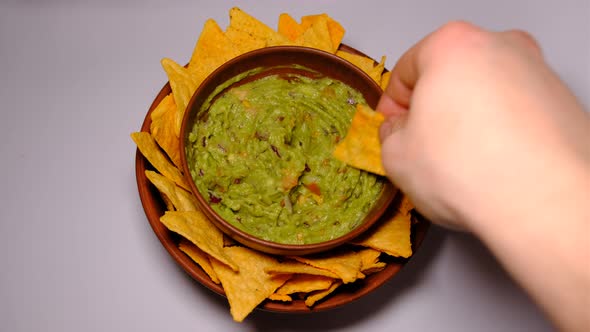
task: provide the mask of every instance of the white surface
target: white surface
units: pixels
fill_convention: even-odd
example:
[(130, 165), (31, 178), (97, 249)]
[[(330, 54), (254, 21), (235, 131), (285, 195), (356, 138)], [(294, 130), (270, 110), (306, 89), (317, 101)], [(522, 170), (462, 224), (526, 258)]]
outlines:
[(255, 311), (242, 325), (232, 321), (225, 301), (188, 277), (170, 258), (151, 231), (139, 201), (134, 174), (135, 148), (128, 134), (138, 129), (152, 100), (167, 79), (158, 62), (164, 56), (182, 62), (187, 61), (206, 18), (215, 18), (222, 27), (226, 26), (228, 9), (235, 4), (274, 27), (280, 12), (289, 12), (295, 17), (327, 11), (348, 29), (344, 41), (374, 57), (388, 55), (388, 69), (403, 51), (427, 33), (450, 19), (466, 19), (493, 29), (524, 28), (538, 38), (550, 63), (587, 106), (589, 104), (590, 9), (587, 1), (489, 1), (257, 1), (245, 2), (215, 1), (88, 1), (3, 1), (0, 6), (0, 189), (0, 331), (445, 331), (550, 331), (550, 325), (483, 247), (472, 237), (433, 228), (422, 248), (404, 272), (372, 294), (352, 304), (331, 311), (310, 315), (289, 315)]

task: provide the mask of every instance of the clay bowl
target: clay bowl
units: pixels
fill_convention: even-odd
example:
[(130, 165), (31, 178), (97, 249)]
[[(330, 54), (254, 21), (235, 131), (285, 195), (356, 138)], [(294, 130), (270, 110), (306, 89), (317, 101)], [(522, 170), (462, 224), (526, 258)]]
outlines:
[(262, 72), (255, 75), (249, 76), (235, 84), (241, 84), (245, 81), (251, 81), (272, 75), (280, 75), (293, 71), (296, 66), (298, 73), (302, 70), (300, 66), (304, 67), (303, 71), (310, 70), (322, 77), (326, 77), (343, 82), (361, 93), (371, 108), (376, 108), (382, 90), (369, 76), (355, 66), (335, 55), (311, 48), (288, 46), (266, 48), (247, 53), (228, 62), (211, 74), (201, 85), (193, 96), (187, 107), (182, 124), (180, 137), (181, 141), (182, 161), (183, 171), (190, 180), (191, 190), (203, 211), (218, 228), (230, 237), (248, 247), (271, 254), (284, 255), (306, 255), (330, 250), (349, 242), (370, 228), (380, 218), (392, 201), (397, 191), (395, 187), (388, 181), (383, 181), (383, 189), (364, 219), (356, 228), (337, 238), (322, 242), (309, 244), (285, 244), (266, 240), (248, 233), (231, 224), (215, 211), (212, 205), (220, 203), (213, 200), (207, 192), (201, 192), (192, 179), (188, 163), (186, 148), (190, 146), (189, 137), (194, 125), (200, 126), (207, 118), (208, 106), (207, 100), (214, 100), (224, 93), (227, 89), (217, 89), (238, 75), (262, 68)]

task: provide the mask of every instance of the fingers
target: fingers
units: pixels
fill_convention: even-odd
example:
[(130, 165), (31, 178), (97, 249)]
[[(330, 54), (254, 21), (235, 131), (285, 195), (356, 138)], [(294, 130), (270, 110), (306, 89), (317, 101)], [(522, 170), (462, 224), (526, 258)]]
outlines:
[(402, 55), (392, 70), (390, 80), (379, 102), (376, 110), (384, 114), (386, 119), (380, 129), (380, 138), (382, 142), (405, 123), (406, 115), (411, 100), (412, 92), (420, 74), (418, 60), (418, 56), (429, 37), (427, 36)]
[(403, 136), (406, 118), (405, 114), (400, 116), (387, 117), (380, 128), (381, 150), (382, 163), (388, 178), (399, 187), (405, 187), (403, 170), (407, 164), (408, 160), (406, 157), (407, 146)]
[(398, 105), (405, 109), (409, 108), (412, 91), (417, 81), (420, 74), (420, 68), (418, 60), (419, 55), (424, 46), (428, 41), (429, 36), (428, 36), (413, 46), (406, 52), (402, 56), (398, 61), (392, 71), (390, 81), (384, 92), (387, 95)]
[[(405, 64), (398, 62), (392, 71), (390, 81), (384, 92), (387, 95), (394, 100), (396, 104), (406, 109), (410, 107), (409, 106), (412, 92), (419, 73), (414, 72), (413, 64), (408, 64), (413, 67), (407, 68)], [(410, 61), (410, 58), (404, 60), (404, 62)]]
[(384, 142), (386, 138), (390, 136), (404, 127), (408, 116), (404, 113), (393, 116), (387, 117), (381, 126), (379, 132), (381, 142)]
[(390, 81), (385, 91), (396, 103), (405, 108), (409, 108), (412, 92), (419, 78), (425, 70), (429, 63), (436, 59), (438, 51), (446, 51), (451, 47), (455, 40), (459, 40), (467, 34), (481, 30), (470, 23), (457, 21), (448, 23), (425, 37), (413, 46), (402, 55), (392, 70)]
[(527, 32), (520, 30), (510, 30), (502, 32), (490, 32), (467, 22), (455, 21), (446, 24), (418, 42), (402, 55), (392, 70), (390, 81), (376, 109), (387, 117), (400, 115), (405, 110), (410, 109), (412, 94), (421, 76), (426, 72), (431, 71), (450, 58), (456, 58), (458, 52), (465, 56), (465, 51), (476, 52), (484, 48), (497, 48), (498, 44), (506, 44), (522, 49), (542, 58), (541, 50), (536, 40)]
[(405, 124), (406, 116), (408, 112), (406, 108), (403, 107), (393, 100), (388, 93), (383, 93), (377, 107), (377, 111), (382, 113), (386, 116), (384, 121), (379, 129), (379, 136), (382, 147), (382, 161), (388, 177), (394, 184), (398, 175), (396, 169), (401, 165), (393, 163), (394, 160), (399, 160), (400, 148), (404, 147), (398, 134), (396, 137), (395, 133), (400, 131)]
[(503, 37), (516, 44), (524, 47), (531, 51), (531, 52), (537, 56), (542, 57), (542, 52), (541, 48), (539, 44), (533, 36), (527, 32), (522, 30), (518, 30), (510, 30), (499, 33), (504, 36)]
[(391, 98), (389, 94), (383, 93), (381, 97), (377, 106), (376, 111), (382, 113), (386, 117), (397, 116), (406, 112), (407, 112), (407, 108), (400, 105)]
[(514, 46), (523, 47), (535, 54), (542, 57), (541, 50), (536, 40), (527, 32), (520, 30), (511, 30), (495, 33), (486, 30), (467, 22), (459, 21), (454, 21), (446, 24), (418, 42), (402, 55), (392, 70), (390, 81), (384, 92), (398, 105), (406, 109), (410, 107), (412, 93), (421, 76), (432, 68), (436, 67), (441, 63), (455, 56), (459, 52), (467, 51), (476, 52), (484, 47), (488, 47), (497, 43), (499, 39), (504, 39)]
[[(407, 109), (410, 105), (412, 93), (420, 77), (426, 70), (429, 65), (439, 59), (444, 58), (444, 54), (451, 52), (463, 43), (469, 43), (473, 40), (484, 41), (491, 44), (494, 34), (516, 46), (526, 48), (537, 56), (542, 57), (541, 48), (535, 39), (527, 32), (520, 30), (510, 30), (497, 33), (492, 33), (467, 22), (455, 21), (446, 24), (437, 30), (428, 35), (413, 46), (402, 55), (392, 70), (390, 81), (384, 92), (398, 105)], [(381, 112), (388, 114), (382, 107)]]

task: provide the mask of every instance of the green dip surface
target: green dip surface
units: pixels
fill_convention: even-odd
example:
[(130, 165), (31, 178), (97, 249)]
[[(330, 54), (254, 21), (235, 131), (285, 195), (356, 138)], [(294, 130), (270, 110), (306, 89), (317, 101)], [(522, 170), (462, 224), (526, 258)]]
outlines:
[(205, 103), (201, 111), (208, 109), (208, 114), (196, 120), (186, 147), (187, 158), (192, 177), (198, 189), (219, 215), (243, 231), (269, 241), (287, 244), (312, 244), (338, 238), (359, 226), (382, 190), (383, 178), (351, 167), (335, 159), (332, 154), (335, 144), (346, 135), (357, 103), (367, 104), (361, 94), (342, 82), (326, 77), (309, 77), (295, 72), (287, 74), (274, 74), (244, 83), (239, 81), (251, 74), (240, 75), (220, 87)]

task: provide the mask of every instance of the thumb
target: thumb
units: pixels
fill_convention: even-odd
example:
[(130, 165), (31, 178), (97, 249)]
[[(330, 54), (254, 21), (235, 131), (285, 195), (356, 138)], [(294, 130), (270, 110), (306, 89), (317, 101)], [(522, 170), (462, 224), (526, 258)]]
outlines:
[(402, 168), (405, 152), (404, 154), (405, 146), (403, 136), (405, 126), (408, 112), (393, 101), (387, 94), (383, 94), (379, 103), (377, 110), (385, 115), (385, 119), (380, 128), (379, 133), (381, 148), (381, 155), (384, 168), (389, 179), (397, 185), (402, 178)]

